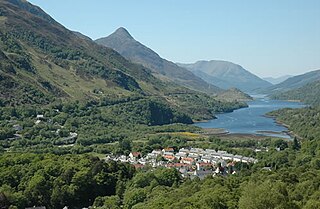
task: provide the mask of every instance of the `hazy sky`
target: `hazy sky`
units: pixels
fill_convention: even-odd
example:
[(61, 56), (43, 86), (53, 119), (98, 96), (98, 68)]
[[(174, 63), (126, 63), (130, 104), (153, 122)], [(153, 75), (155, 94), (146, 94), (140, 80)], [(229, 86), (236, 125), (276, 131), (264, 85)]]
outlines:
[(191, 63), (200, 60), (210, 60), (215, 59), (231, 61), (241, 65), (248, 70), (260, 76), (279, 76), (287, 74), (295, 75), (320, 68), (320, 0), (177, 0), (69, 0), (29, 0), (34, 4), (38, 5), (59, 22), (70, 29), (78, 31), (94, 39), (106, 36), (121, 26), (126, 27), (133, 37), (158, 53), (162, 57), (175, 62)]

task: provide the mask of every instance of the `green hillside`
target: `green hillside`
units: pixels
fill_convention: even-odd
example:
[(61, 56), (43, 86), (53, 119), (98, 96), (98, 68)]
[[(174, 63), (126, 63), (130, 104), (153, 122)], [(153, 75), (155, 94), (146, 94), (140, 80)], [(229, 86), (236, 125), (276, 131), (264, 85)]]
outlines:
[(215, 97), (219, 100), (224, 101), (240, 101), (244, 102), (249, 101), (254, 99), (249, 95), (243, 92), (238, 89), (234, 88), (231, 88), (221, 93)]
[(300, 75), (294, 76), (293, 76), (278, 84), (272, 86), (261, 90), (264, 93), (271, 94), (279, 92), (283, 92), (299, 88), (305, 86), (306, 84), (314, 82), (320, 80), (320, 70), (315, 70)]
[(307, 104), (313, 105), (315, 106), (320, 105), (320, 81), (316, 81), (307, 84), (299, 88), (284, 92), (276, 93), (271, 95), (271, 97), (274, 99), (287, 100), (298, 100)]
[(216, 109), (210, 106), (228, 106), (228, 111), (244, 105), (242, 104), (223, 104), (204, 94), (190, 90), (168, 81), (162, 81), (152, 75), (152, 71), (143, 66), (132, 63), (113, 50), (99, 45), (87, 38), (67, 29), (58, 23), (40, 9), (25, 1), (1, 1), (0, 3), (1, 8), (0, 19), (0, 53), (1, 59), (0, 82), (0, 104), (4, 106), (36, 104), (41, 105), (47, 105), (54, 102), (58, 103), (62, 102), (79, 101), (83, 103), (98, 103), (105, 100), (122, 101), (126, 98), (139, 97), (156, 97), (162, 103), (174, 109), (180, 106), (180, 99), (171, 96), (176, 92), (187, 95), (191, 94), (209, 100), (214, 105), (206, 106), (204, 102), (200, 107), (205, 110), (201, 112), (194, 110), (200, 106), (194, 106), (191, 99), (182, 103), (189, 108), (182, 108), (178, 111), (194, 119), (212, 118)]

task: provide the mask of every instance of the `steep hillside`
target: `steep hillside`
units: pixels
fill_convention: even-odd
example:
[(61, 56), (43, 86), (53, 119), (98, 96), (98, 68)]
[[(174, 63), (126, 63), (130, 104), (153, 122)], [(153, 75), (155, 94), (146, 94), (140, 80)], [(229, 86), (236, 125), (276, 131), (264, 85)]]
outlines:
[(77, 31), (74, 31), (72, 32), (80, 38), (84, 39), (88, 41), (92, 41), (93, 40), (89, 37)]
[(125, 28), (119, 28), (113, 33), (107, 37), (96, 40), (97, 43), (111, 48), (115, 50), (128, 59), (135, 63), (139, 63), (157, 73), (156, 76), (163, 79), (168, 79), (176, 83), (195, 90), (207, 93), (214, 94), (220, 92), (220, 89), (213, 85), (208, 84), (203, 80), (187, 70), (183, 68), (178, 66), (174, 63), (169, 61), (162, 58), (155, 52), (134, 39)]
[(199, 61), (193, 64), (178, 64), (179, 66), (184, 67), (195, 73), (197, 75), (204, 79), (208, 82), (213, 83), (219, 87), (225, 89), (234, 87), (246, 92), (251, 92), (257, 89), (267, 87), (272, 85), (268, 82), (263, 80), (257, 76), (249, 72), (239, 65), (230, 62), (224, 61), (220, 61), (212, 60), (210, 61)]
[[(144, 99), (155, 98), (155, 100), (150, 100), (150, 106), (157, 106), (156, 101), (171, 109), (165, 112), (176, 112), (185, 114), (193, 119), (212, 118), (216, 109), (229, 111), (244, 105), (239, 103), (223, 103), (202, 93), (193, 91), (167, 80), (162, 81), (152, 75), (152, 71), (141, 65), (133, 63), (127, 60), (114, 50), (97, 44), (81, 34), (68, 30), (45, 13), (39, 8), (25, 1), (14, 0), (8, 1), (0, 0), (0, 91), (0, 106), (35, 105), (48, 105), (53, 103), (70, 102), (78, 101), (84, 103), (102, 105), (111, 105)], [(202, 106), (194, 105), (199, 100), (207, 102), (201, 102)], [(163, 121), (169, 121), (171, 118), (164, 118)], [(173, 96), (176, 94), (184, 95), (179, 97)], [(189, 97), (186, 103), (184, 97)]]
[[(112, 96), (117, 97), (120, 95), (145, 94), (153, 87), (157, 86), (159, 82), (151, 75), (150, 71), (141, 66), (130, 63), (115, 51), (98, 45), (91, 41), (80, 38), (72, 32), (68, 30), (48, 16), (39, 8), (25, 1), (1, 1), (0, 2), (1, 13), (0, 20), (0, 46), (5, 62), (5, 68), (1, 69), (1, 88), (8, 90), (9, 97), (2, 98), (11, 103), (25, 103), (25, 98), (18, 98), (25, 94), (35, 96), (40, 95), (48, 101), (55, 97), (76, 99), (80, 100), (97, 99), (106, 96)], [(142, 89), (141, 85), (147, 82), (149, 87)]]
[(278, 84), (265, 89), (265, 92), (269, 92), (267, 93), (274, 92), (282, 92), (298, 88), (303, 86), (307, 84), (315, 81), (320, 80), (320, 70), (316, 70), (300, 75), (291, 77), (284, 81)]
[(320, 105), (320, 80), (319, 80), (307, 84), (299, 88), (283, 92), (279, 92), (274, 94), (271, 96), (273, 99), (287, 100), (298, 100), (303, 102), (307, 104), (318, 106)]

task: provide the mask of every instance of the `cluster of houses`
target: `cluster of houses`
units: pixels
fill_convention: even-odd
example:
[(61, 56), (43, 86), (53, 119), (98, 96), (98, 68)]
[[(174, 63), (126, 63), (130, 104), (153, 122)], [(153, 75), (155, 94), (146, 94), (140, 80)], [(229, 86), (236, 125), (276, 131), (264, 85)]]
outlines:
[(175, 168), (179, 170), (183, 177), (188, 177), (193, 178), (197, 176), (201, 179), (208, 175), (223, 175), (232, 174), (236, 173), (235, 166), (236, 162), (249, 163), (255, 163), (258, 161), (255, 159), (250, 157), (246, 157), (239, 155), (235, 155), (228, 153), (225, 151), (218, 151), (211, 149), (192, 148), (188, 149), (186, 148), (182, 148), (176, 153), (173, 148), (165, 148), (161, 150), (154, 150), (150, 153), (143, 157), (140, 152), (132, 152), (127, 156), (123, 155), (116, 157), (111, 155), (107, 155), (107, 160), (112, 160), (116, 161), (127, 162), (133, 165), (137, 168), (142, 168), (146, 166), (156, 167), (160, 167)]

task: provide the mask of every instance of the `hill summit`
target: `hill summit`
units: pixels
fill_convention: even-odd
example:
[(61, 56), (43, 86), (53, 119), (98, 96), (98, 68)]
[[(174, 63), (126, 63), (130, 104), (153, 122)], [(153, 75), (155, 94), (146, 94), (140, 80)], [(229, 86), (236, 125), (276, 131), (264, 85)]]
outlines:
[(208, 83), (202, 79), (196, 76), (191, 72), (179, 66), (172, 62), (162, 58), (155, 52), (141, 43), (135, 40), (125, 28), (119, 27), (115, 32), (108, 36), (103, 38), (97, 39), (95, 42), (104, 46), (109, 47), (120, 53), (123, 56), (131, 61), (142, 65), (152, 70), (155, 76), (164, 80), (170, 80), (178, 84), (194, 90), (195, 90), (211, 94), (216, 94), (222, 90), (214, 85)]
[(128, 31), (128, 30), (123, 27), (121, 27), (117, 29), (114, 33), (114, 35), (124, 40), (125, 39), (129, 39), (133, 40), (134, 39)]

